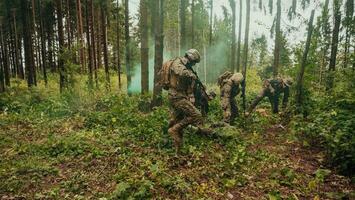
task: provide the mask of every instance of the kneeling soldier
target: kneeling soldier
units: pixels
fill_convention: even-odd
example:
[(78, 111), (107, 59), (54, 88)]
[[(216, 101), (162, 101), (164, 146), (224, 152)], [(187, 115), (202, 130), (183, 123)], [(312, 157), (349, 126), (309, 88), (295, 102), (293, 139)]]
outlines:
[(277, 79), (268, 79), (264, 81), (262, 90), (256, 98), (252, 103), (248, 110), (249, 115), (252, 112), (258, 104), (265, 96), (268, 97), (272, 108), (273, 113), (278, 113), (279, 111), (278, 107), (279, 105), (279, 100), (280, 94), (284, 93), (283, 94), (282, 108), (285, 109), (287, 106), (290, 90), (290, 86), (292, 85), (292, 81), (293, 80), (289, 79), (275, 78)]
[(218, 84), (220, 88), (221, 96), (221, 105), (223, 110), (224, 122), (229, 124), (232, 123), (235, 118), (238, 114), (238, 109), (237, 104), (235, 98), (239, 93), (240, 91), (239, 86), (242, 82), (244, 79), (243, 75), (240, 73), (234, 73), (234, 74), (228, 71), (227, 71), (218, 78)]

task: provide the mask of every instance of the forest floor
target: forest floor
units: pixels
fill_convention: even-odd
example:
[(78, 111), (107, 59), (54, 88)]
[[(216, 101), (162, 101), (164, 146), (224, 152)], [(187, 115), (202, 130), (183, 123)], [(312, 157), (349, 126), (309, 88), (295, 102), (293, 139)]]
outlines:
[[(207, 137), (194, 134), (194, 129), (190, 128), (185, 131), (184, 145), (181, 156), (176, 157), (171, 139), (166, 132), (168, 117), (168, 107), (163, 106), (148, 113), (140, 112), (139, 105), (145, 100), (139, 96), (127, 97), (123, 95), (97, 95), (80, 97), (71, 95), (55, 96), (38, 91), (27, 92), (14, 90), (0, 100), (1, 111), (0, 116), (0, 199), (129, 199), (271, 199), (355, 199), (355, 184), (348, 178), (337, 174), (335, 170), (327, 166), (324, 150), (311, 147), (300, 139), (297, 134), (287, 126), (280, 125), (280, 118), (260, 109), (246, 122), (238, 121), (242, 126), (217, 128), (215, 137)], [(210, 121), (218, 121), (221, 117), (218, 99), (211, 104)]]

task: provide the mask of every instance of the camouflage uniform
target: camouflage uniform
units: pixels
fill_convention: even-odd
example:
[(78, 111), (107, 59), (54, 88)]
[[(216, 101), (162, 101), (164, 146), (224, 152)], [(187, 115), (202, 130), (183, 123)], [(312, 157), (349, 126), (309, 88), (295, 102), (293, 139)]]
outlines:
[(270, 102), (272, 109), (273, 113), (278, 113), (279, 101), (280, 94), (284, 93), (283, 94), (282, 108), (285, 109), (287, 106), (289, 95), (290, 86), (292, 83), (291, 79), (287, 79), (278, 78), (274, 79), (269, 79), (265, 80), (263, 84), (263, 88), (259, 94), (256, 98), (252, 103), (248, 110), (249, 113), (253, 111), (259, 102), (266, 96), (267, 96)]
[(220, 88), (221, 94), (221, 105), (223, 112), (223, 119), (225, 123), (229, 123), (233, 122), (233, 121), (238, 114), (238, 110), (237, 103), (235, 99), (235, 98), (239, 93), (240, 91), (239, 86), (243, 80), (244, 79), (242, 74), (240, 73), (236, 73), (234, 74), (230, 72), (225, 72), (224, 74), (220, 76), (218, 80), (218, 84)]
[(183, 134), (183, 129), (189, 125), (194, 125), (198, 127), (200, 131), (204, 131), (202, 127), (203, 122), (203, 118), (201, 113), (194, 105), (195, 101), (194, 92), (197, 76), (186, 66), (189, 61), (188, 57), (182, 57), (180, 58), (176, 58), (172, 63), (170, 67), (170, 85), (168, 91), (168, 97), (170, 102), (171, 112), (171, 119), (169, 123), (169, 128), (168, 132), (173, 138), (177, 153), (179, 152), (182, 144)]

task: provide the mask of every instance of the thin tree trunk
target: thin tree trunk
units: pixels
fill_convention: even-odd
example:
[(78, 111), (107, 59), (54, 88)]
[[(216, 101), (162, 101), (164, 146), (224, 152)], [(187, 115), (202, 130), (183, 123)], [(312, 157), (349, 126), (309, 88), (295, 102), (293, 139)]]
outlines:
[(340, 5), (340, 1), (338, 0), (334, 0), (333, 4), (334, 10), (334, 27), (332, 37), (331, 54), (329, 68), (329, 77), (327, 87), (327, 91), (329, 91), (333, 88), (334, 80), (335, 73), (336, 59), (338, 48), (339, 35), (341, 19)]
[(129, 96), (131, 93), (131, 72), (131, 51), (130, 42), (129, 25), (129, 0), (125, 0), (125, 29), (126, 51), (126, 67), (127, 85), (127, 92)]
[(2, 49), (2, 57), (4, 73), (5, 81), (5, 85), (8, 87), (10, 87), (10, 70), (9, 55), (7, 47), (7, 44), (3, 28), (3, 21), (0, 21), (0, 37)]
[(241, 52), (241, 40), (242, 24), (242, 16), (243, 0), (238, 0), (240, 1), (239, 20), (239, 27), (238, 36), (237, 53), (237, 59), (236, 63), (237, 67), (237, 72), (241, 72), (240, 71), (241, 58), (240, 60)]
[(213, 31), (212, 33), (213, 21), (213, 0), (210, 0), (210, 15), (209, 30), (209, 45), (211, 48), (212, 44), (212, 35)]
[(117, 47), (116, 51), (117, 57), (117, 65), (118, 81), (118, 88), (120, 91), (122, 87), (121, 80), (121, 67), (120, 50), (120, 35), (121, 31), (120, 26), (121, 26), (119, 18), (119, 1), (117, 0), (117, 18), (116, 37)]
[(39, 46), (39, 42), (37, 34), (36, 22), (35, 5), (35, 0), (32, 0), (32, 24), (34, 45), (33, 45), (35, 57), (34, 58), (35, 68), (39, 67), (40, 70), (42, 68), (40, 58)]
[(147, 18), (148, 16), (147, 11), (148, 13), (147, 6), (147, 1), (145, 0), (141, 0), (140, 2), (141, 14), (140, 18), (140, 22), (141, 28), (140, 26), (141, 34), (141, 93), (143, 94), (148, 93), (149, 89), (149, 60), (148, 35)]
[(64, 33), (63, 28), (64, 28), (63, 24), (62, 7), (62, 0), (56, 0), (57, 6), (57, 11), (58, 31), (59, 49), (58, 65), (60, 78), (60, 92), (63, 92), (65, 87), (67, 87), (66, 84), (66, 72), (64, 64), (64, 60), (61, 55), (63, 54), (65, 46), (64, 41)]
[(15, 54), (16, 64), (17, 68), (17, 72), (18, 78), (23, 79), (24, 79), (24, 75), (22, 63), (21, 65), (20, 62), (19, 48), (21, 48), (21, 46), (19, 46), (19, 41), (17, 29), (16, 16), (16, 10), (13, 10), (12, 15), (13, 13), (13, 20), (14, 34), (14, 38), (15, 50), (14, 48)]
[(101, 5), (101, 17), (102, 21), (101, 23), (102, 27), (103, 43), (104, 62), (105, 70), (105, 76), (106, 80), (105, 85), (108, 92), (110, 89), (110, 80), (109, 67), (108, 54), (107, 37), (107, 17), (106, 13), (107, 11), (107, 7), (103, 5)]
[(297, 77), (296, 86), (296, 103), (299, 109), (303, 102), (303, 91), (302, 93), (303, 85), (303, 80), (306, 64), (307, 66), (307, 58), (310, 47), (313, 30), (313, 22), (315, 10), (312, 10), (311, 15), (308, 26), (308, 32), (306, 44), (302, 59), (301, 67), (299, 73)]
[(83, 34), (83, 24), (82, 13), (81, 0), (76, 0), (77, 19), (77, 35), (80, 54), (80, 62), (79, 60), (81, 67), (81, 71), (84, 72), (86, 71), (86, 64), (85, 53), (85, 49), (83, 43), (84, 43)]
[(22, 11), (23, 32), (24, 48), (25, 61), (26, 67), (26, 71), (28, 87), (32, 87), (36, 85), (35, 71), (34, 64), (34, 58), (32, 44), (32, 31), (30, 17), (29, 5), (27, 0), (23, 0), (21, 1)]
[(180, 52), (181, 50), (180, 54), (183, 55), (186, 50), (186, 17), (186, 0), (180, 0), (180, 33), (180, 45), (181, 47)]
[(101, 68), (102, 68), (102, 54), (101, 41), (102, 43), (101, 27), (99, 23), (100, 20), (100, 18), (102, 23), (102, 16), (100, 16), (100, 10), (98, 9), (96, 9), (96, 24), (95, 22), (96, 30), (96, 52), (97, 64), (96, 68), (97, 70)]
[(246, 79), (247, 73), (248, 55), (248, 51), (249, 35), (250, 17), (250, 1), (248, 0), (246, 0), (246, 20), (245, 35), (244, 42), (243, 61), (243, 68), (242, 73), (244, 77), (244, 79), (242, 83), (242, 88), (243, 106), (243, 110), (245, 114), (246, 106)]
[(157, 74), (161, 68), (161, 67), (163, 63), (163, 47), (164, 49), (163, 42), (164, 37), (163, 33), (164, 21), (163, 0), (160, 0), (156, 7), (156, 19), (158, 23), (157, 22), (155, 33), (155, 48), (154, 69), (154, 81), (153, 96), (152, 107), (158, 106), (162, 105), (162, 96), (161, 98), (162, 88), (158, 85), (159, 77)]
[(44, 17), (42, 11), (42, 5), (41, 0), (39, 0), (39, 5), (40, 19), (40, 28), (41, 46), (42, 64), (43, 70), (42, 68), (44, 80), (45, 84), (46, 87), (48, 83), (47, 74), (47, 70), (46, 53), (45, 36), (44, 32), (44, 28), (43, 17)]
[(234, 73), (236, 69), (235, 63), (236, 64), (235, 58), (236, 54), (236, 30), (235, 32), (236, 26), (236, 4), (235, 0), (229, 0), (232, 12), (232, 32), (231, 39), (232, 37), (231, 54), (231, 71)]
[(279, 68), (280, 54), (281, 33), (281, 0), (277, 0), (277, 8), (276, 25), (275, 29), (276, 33), (275, 43), (274, 56), (274, 61), (273, 72), (273, 76), (275, 79), (278, 75)]
[(195, 32), (194, 28), (195, 24), (194, 25), (195, 21), (195, 0), (192, 0), (191, 7), (191, 11), (192, 15), (191, 16), (191, 48), (194, 48), (195, 46), (195, 36), (194, 32)]
[(319, 77), (319, 85), (322, 85), (323, 77), (323, 72), (327, 65), (327, 57), (329, 46), (330, 46), (328, 30), (328, 18), (329, 8), (328, 10), (329, 4), (329, 0), (326, 0), (322, 11), (322, 19), (324, 20), (322, 24), (322, 28), (324, 36), (323, 35), (323, 40), (325, 43), (325, 44), (322, 48), (323, 55), (322, 56), (322, 60), (320, 68)]
[(67, 40), (67, 45), (68, 49), (71, 49), (72, 45), (71, 36), (71, 23), (70, 8), (70, 4), (69, 0), (66, 0), (66, 24)]
[(93, 70), (94, 66), (93, 57), (93, 50), (90, 43), (91, 43), (90, 38), (90, 26), (92, 25), (91, 18), (89, 15), (89, 0), (86, 0), (86, 10), (85, 8), (86, 16), (86, 35), (88, 50), (88, 57), (89, 61), (88, 70), (89, 72), (88, 77), (89, 89), (93, 89)]
[(95, 28), (95, 22), (94, 17), (95, 13), (93, 0), (90, 0), (90, 7), (91, 27), (90, 25), (91, 31), (91, 42), (92, 54), (94, 74), (95, 84), (96, 88), (98, 88), (98, 81), (97, 66), (97, 62), (96, 49), (95, 44), (96, 46), (95, 35), (96, 37)]

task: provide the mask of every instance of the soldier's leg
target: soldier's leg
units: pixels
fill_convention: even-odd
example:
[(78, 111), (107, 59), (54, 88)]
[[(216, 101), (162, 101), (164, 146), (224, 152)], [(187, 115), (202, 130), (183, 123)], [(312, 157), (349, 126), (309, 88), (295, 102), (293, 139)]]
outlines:
[(278, 106), (279, 108), (279, 98), (280, 94), (276, 92), (274, 96), (274, 102), (273, 113), (278, 113), (279, 111)]
[[(177, 127), (175, 127), (183, 118), (184, 117), (183, 114), (179, 108), (175, 104), (177, 103), (172, 103), (171, 110), (171, 118), (169, 122), (169, 127), (168, 131), (169, 135), (173, 138), (173, 142), (176, 150), (176, 153), (179, 154), (183, 141), (183, 133), (181, 128)], [(173, 128), (174, 127), (176, 128)]]
[(231, 122), (231, 118), (232, 114), (231, 106), (229, 98), (225, 97), (221, 97), (221, 105), (223, 112), (223, 120), (225, 123), (229, 123)]
[(232, 110), (231, 121), (233, 122), (235, 118), (239, 115), (238, 110), (237, 103), (234, 97), (232, 100), (231, 98), (231, 112)]

